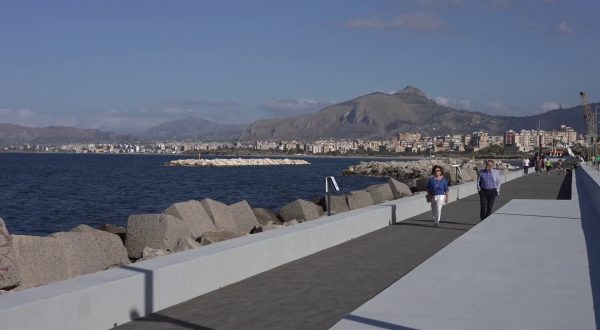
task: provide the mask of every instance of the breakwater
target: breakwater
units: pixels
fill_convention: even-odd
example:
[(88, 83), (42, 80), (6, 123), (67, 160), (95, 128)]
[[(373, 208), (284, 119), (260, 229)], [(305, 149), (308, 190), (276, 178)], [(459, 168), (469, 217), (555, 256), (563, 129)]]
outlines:
[(298, 165), (310, 165), (310, 162), (300, 159), (281, 159), (263, 158), (259, 159), (251, 158), (244, 159), (240, 158), (224, 159), (204, 159), (183, 159), (173, 160), (165, 163), (165, 166), (175, 166), (198, 167), (228, 167), (251, 166), (263, 166)]

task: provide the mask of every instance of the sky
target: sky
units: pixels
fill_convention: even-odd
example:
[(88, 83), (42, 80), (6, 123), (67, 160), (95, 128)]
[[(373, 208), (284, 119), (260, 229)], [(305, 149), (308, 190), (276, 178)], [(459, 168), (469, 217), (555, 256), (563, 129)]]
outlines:
[(162, 122), (191, 117), (202, 118), (221, 123), (242, 124), (260, 119), (301, 115), (372, 92), (393, 93), (409, 85), (419, 88), (431, 99), (443, 105), (497, 115), (524, 116), (581, 104), (579, 90), (586, 90), (592, 103), (600, 99), (600, 0), (371, 0), (235, 1), (185, 0), (21, 1), (0, 0), (0, 122), (31, 126), (63, 125), (120, 132), (140, 131)]

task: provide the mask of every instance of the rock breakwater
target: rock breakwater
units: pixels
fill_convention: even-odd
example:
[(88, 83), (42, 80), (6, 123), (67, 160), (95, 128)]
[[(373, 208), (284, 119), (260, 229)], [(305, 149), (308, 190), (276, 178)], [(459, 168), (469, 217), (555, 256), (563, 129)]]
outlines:
[(201, 167), (226, 167), (249, 166), (265, 166), (288, 165), (311, 165), (308, 161), (297, 159), (273, 159), (269, 158), (255, 159), (246, 159), (239, 158), (235, 159), (183, 159), (170, 161), (164, 164), (167, 166), (178, 166)]
[[(427, 160), (409, 161), (398, 161), (380, 162), (376, 161), (364, 162), (350, 166), (341, 173), (345, 175), (386, 176), (393, 178), (408, 185), (412, 191), (421, 191), (426, 190), (426, 181), (431, 175), (431, 170), (433, 165), (440, 165), (444, 170), (444, 175), (451, 185), (455, 185), (465, 182), (477, 180), (477, 169), (484, 169), (483, 162), (476, 162), (464, 159), (447, 159), (443, 160), (435, 159), (425, 159)], [(510, 166), (498, 160), (497, 167), (501, 172), (507, 171)]]

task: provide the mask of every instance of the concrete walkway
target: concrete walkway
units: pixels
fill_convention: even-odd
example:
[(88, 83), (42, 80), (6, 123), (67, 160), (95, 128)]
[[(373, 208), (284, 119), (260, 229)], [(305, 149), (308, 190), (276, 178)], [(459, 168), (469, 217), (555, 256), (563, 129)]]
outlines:
[[(263, 273), (121, 326), (117, 329), (327, 329), (415, 268), (479, 222), (479, 204), (477, 195), (473, 195), (443, 207), (442, 225), (438, 228), (431, 227), (429, 212), (422, 214), (364, 236)], [(570, 180), (565, 180), (565, 176), (552, 175), (546, 176), (529, 175), (512, 181), (503, 185), (501, 195), (495, 204), (495, 210), (513, 199), (570, 199)]]

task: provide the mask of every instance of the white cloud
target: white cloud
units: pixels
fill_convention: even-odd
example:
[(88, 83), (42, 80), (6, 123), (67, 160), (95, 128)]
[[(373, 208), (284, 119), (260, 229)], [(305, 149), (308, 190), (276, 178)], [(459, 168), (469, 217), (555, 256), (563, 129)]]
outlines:
[(471, 108), (471, 101), (467, 99), (458, 100), (454, 100), (447, 97), (442, 96), (438, 96), (433, 100), (440, 105), (457, 109), (463, 109), (470, 110)]
[(273, 115), (281, 116), (299, 115), (314, 112), (330, 104), (315, 101), (315, 100), (303, 98), (273, 98), (263, 102), (263, 104), (259, 107)]
[(559, 24), (554, 30), (556, 33), (561, 34), (568, 34), (572, 32), (572, 29), (568, 21), (564, 20), (559, 23)]
[(541, 105), (541, 109), (544, 113), (545, 112), (552, 110), (557, 109), (562, 106), (561, 105), (561, 104), (554, 102), (550, 101), (546, 101)]
[(444, 22), (440, 19), (432, 14), (426, 13), (417, 13), (415, 14), (406, 14), (398, 16), (388, 21), (378, 18), (355, 19), (347, 22), (347, 27), (357, 29), (397, 29), (405, 31), (418, 32), (430, 32), (443, 29), (445, 26)]

